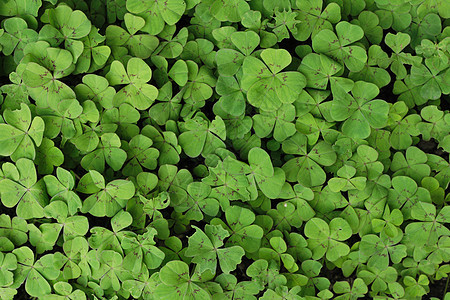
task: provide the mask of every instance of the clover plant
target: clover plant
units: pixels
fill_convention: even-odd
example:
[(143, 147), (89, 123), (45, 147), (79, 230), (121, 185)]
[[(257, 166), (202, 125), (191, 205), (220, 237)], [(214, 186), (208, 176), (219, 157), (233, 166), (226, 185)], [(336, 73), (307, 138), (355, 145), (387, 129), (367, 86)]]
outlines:
[(0, 0), (0, 300), (25, 299), (136, 299), (263, 300), (364, 299), (449, 299), (450, 249), (450, 160), (450, 4), (444, 0), (103, 0)]

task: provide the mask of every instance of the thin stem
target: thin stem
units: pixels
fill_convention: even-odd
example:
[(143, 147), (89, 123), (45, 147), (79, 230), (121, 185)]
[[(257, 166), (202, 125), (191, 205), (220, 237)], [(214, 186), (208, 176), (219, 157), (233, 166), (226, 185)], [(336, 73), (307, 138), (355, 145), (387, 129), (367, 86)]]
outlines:
[(79, 180), (81, 180), (80, 176), (76, 174), (76, 173), (72, 171), (71, 173)]
[(447, 292), (448, 287), (449, 283), (450, 276), (447, 276), (446, 285), (444, 291), (444, 293), (442, 299), (444, 299)]

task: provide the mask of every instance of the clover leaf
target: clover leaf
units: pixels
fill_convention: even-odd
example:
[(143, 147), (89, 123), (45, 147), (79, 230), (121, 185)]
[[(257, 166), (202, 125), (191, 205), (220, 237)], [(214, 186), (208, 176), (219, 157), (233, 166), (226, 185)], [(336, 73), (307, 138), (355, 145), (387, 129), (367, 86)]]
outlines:
[(152, 139), (154, 147), (159, 151), (158, 165), (171, 164), (177, 164), (180, 160), (181, 147), (178, 143), (178, 140), (175, 133), (171, 131), (164, 131), (162, 132), (156, 128), (152, 126), (146, 126), (142, 129), (141, 133), (146, 136)]
[(269, 242), (270, 242), (271, 248), (267, 248), (263, 247), (259, 249), (259, 257), (268, 261), (274, 260), (280, 265), (282, 264), (288, 271), (292, 273), (297, 271), (299, 267), (296, 263), (294, 258), (288, 253), (284, 253), (287, 251), (287, 246), (285, 242), (282, 237), (275, 237), (277, 236), (271, 238)]
[(367, 177), (367, 181), (369, 182), (375, 178), (378, 178), (383, 172), (384, 167), (380, 161), (378, 161), (379, 153), (373, 148), (367, 145), (360, 145), (357, 149), (356, 153), (352, 156), (351, 160), (356, 162), (355, 166), (357, 175)]
[(75, 120), (77, 118), (83, 113), (83, 108), (80, 104), (76, 99), (65, 99), (60, 101), (56, 107), (42, 108), (38, 107), (37, 111), (40, 117), (44, 120), (45, 126), (44, 134), (47, 138), (52, 139), (57, 136), (61, 133), (64, 137), (68, 139), (73, 137), (76, 135)]
[(380, 88), (381, 88), (389, 84), (391, 80), (390, 74), (386, 70), (386, 69), (390, 62), (390, 60), (386, 52), (384, 52), (380, 46), (376, 45), (372, 45), (368, 50), (368, 59), (366, 64), (362, 70), (358, 72), (351, 72), (349, 75), (350, 78), (355, 81), (363, 81), (370, 82), (376, 84)]
[(304, 74), (306, 78), (306, 86), (317, 89), (326, 89), (328, 82), (333, 78), (332, 76), (339, 73), (342, 68), (342, 66), (327, 56), (323, 54), (310, 53), (304, 57), (298, 70)]
[(83, 134), (78, 133), (76, 137), (74, 137), (71, 141), (77, 149), (83, 152), (91, 152), (96, 149), (100, 141), (99, 135), (103, 133), (112, 133), (116, 131), (118, 125), (112, 124), (102, 124), (94, 123), (89, 126), (83, 125)]
[(58, 294), (53, 294), (46, 296), (50, 299), (60, 299), (60, 297), (76, 298), (74, 297), (76, 297), (80, 299), (86, 299), (86, 295), (81, 289), (73, 290), (73, 288), (69, 283), (65, 282), (58, 282), (53, 285), (54, 290)]
[[(260, 39), (260, 37), (253, 31), (248, 31), (242, 32), (239, 31), (232, 33), (230, 37), (233, 44), (236, 48), (246, 56), (250, 55), (255, 49), (259, 45)], [(232, 75), (234, 74), (229, 74)]]
[(186, 63), (182, 60), (178, 60), (178, 61), (174, 63), (174, 64), (168, 73), (168, 75), (180, 86), (185, 86), (188, 80), (188, 67)]
[(389, 267), (384, 270), (380, 270), (376, 267), (369, 267), (368, 270), (363, 270), (357, 273), (365, 283), (367, 285), (372, 284), (371, 290), (375, 292), (382, 292), (389, 288), (387, 286), (391, 287), (391, 285), (397, 281), (397, 276), (398, 276), (397, 272), (393, 267)]
[(4, 254), (0, 252), (0, 285), (2, 287), (6, 287), (12, 284), (14, 280), (14, 276), (13, 272), (17, 267), (17, 260), (16, 256), (12, 253), (8, 253)]
[(142, 172), (135, 177), (136, 194), (127, 204), (127, 211), (130, 212), (133, 217), (133, 222), (136, 224), (141, 224), (140, 227), (145, 227), (146, 215), (150, 218), (158, 218), (162, 217), (158, 209), (162, 209), (168, 206), (170, 202), (170, 196), (168, 192), (164, 191), (157, 194), (154, 190), (158, 183), (158, 177), (152, 173)]
[(262, 259), (258, 259), (253, 262), (246, 270), (246, 275), (252, 278), (252, 282), (254, 282), (259, 286), (259, 290), (263, 290), (266, 286), (270, 289), (276, 288), (278, 286), (284, 285), (287, 281), (285, 276), (279, 274), (279, 267), (276, 262), (272, 260), (268, 262), (267, 260)]
[[(210, 67), (214, 66), (215, 51), (213, 51), (214, 47), (213, 43), (207, 39), (198, 38), (194, 40), (187, 42), (181, 54), (180, 53), (180, 58), (187, 61), (187, 64), (192, 64), (192, 62), (198, 65), (204, 64), (204, 67)], [(200, 67), (201, 73), (209, 70)], [(190, 73), (195, 74), (196, 72)]]
[(70, 239), (64, 242), (63, 247), (64, 254), (59, 252), (55, 253), (55, 262), (58, 261), (62, 266), (62, 275), (64, 279), (73, 279), (78, 278), (81, 276), (91, 276), (91, 271), (90, 267), (87, 262), (88, 258), (88, 254), (89, 246), (87, 240), (83, 237), (79, 236), (72, 239)]
[(214, 295), (214, 298), (223, 299), (238, 299), (244, 297), (251, 299), (250, 297), (256, 295), (259, 291), (258, 287), (255, 282), (249, 281), (242, 281), (238, 282), (237, 278), (231, 274), (226, 274), (224, 273), (216, 277), (216, 281), (219, 282), (224, 290), (222, 293)]
[(49, 281), (57, 279), (60, 274), (60, 270), (54, 265), (54, 254), (47, 254), (36, 260), (33, 251), (26, 246), (14, 249), (13, 253), (17, 258), (18, 263), (17, 268), (14, 272), (15, 279), (14, 284), (9, 287), (13, 288), (17, 288), (25, 281), (25, 289), (28, 294), (34, 297), (41, 297), (51, 293), (51, 288)]
[(92, 100), (100, 104), (103, 108), (109, 109), (113, 107), (113, 98), (116, 93), (113, 87), (109, 86), (109, 82), (106, 78), (93, 74), (88, 74), (82, 77), (82, 82), (75, 87), (75, 91), (79, 99), (84, 100)]
[(130, 293), (132, 297), (138, 298), (142, 295), (144, 297), (153, 297), (156, 293), (155, 289), (161, 283), (158, 272), (154, 273), (149, 277), (149, 272), (147, 268), (143, 267), (142, 270), (136, 278), (134, 279), (125, 280), (122, 284), (123, 289), (124, 289)]
[(411, 82), (415, 85), (421, 85), (420, 92), (421, 96), (426, 99), (439, 99), (442, 94), (448, 95), (450, 92), (449, 86), (448, 79), (450, 72), (450, 68), (448, 68), (448, 64), (441, 61), (437, 58), (434, 57), (425, 59), (425, 64), (421, 64), (418, 66), (411, 66)]
[(213, 3), (211, 9), (213, 14), (215, 18), (221, 21), (225, 21), (238, 22), (241, 20), (241, 16), (250, 8), (248, 3), (242, 0), (230, 0), (230, 2), (226, 2), (225, 5), (220, 1), (215, 0)]
[(450, 115), (448, 110), (450, 41), (449, 4), (443, 0), (226, 0), (61, 0), (0, 0), (0, 199), (0, 300), (20, 298), (53, 299), (197, 299), (202, 300), (251, 299), (397, 299), (436, 298), (435, 290), (450, 273), (449, 185)]
[(381, 271), (386, 269), (389, 265), (389, 259), (395, 263), (400, 262), (406, 255), (406, 246), (402, 244), (398, 244), (402, 238), (402, 234), (398, 235), (392, 239), (383, 236), (380, 238), (379, 236), (372, 234), (362, 236), (360, 247), (360, 252), (363, 257), (368, 260), (367, 264), (368, 266), (376, 268)]
[(187, 61), (188, 67), (188, 81), (185, 87), (186, 87), (182, 95), (186, 102), (186, 104), (181, 112), (181, 116), (186, 115), (204, 106), (205, 105), (205, 101), (211, 97), (213, 93), (213, 88), (216, 83), (216, 79), (210, 69), (205, 66), (198, 67), (197, 63), (190, 60)]
[(351, 237), (352, 233), (350, 226), (343, 218), (333, 218), (328, 225), (324, 220), (317, 218), (311, 218), (306, 224), (304, 230), (307, 237), (308, 246), (313, 252), (313, 259), (318, 259), (326, 255), (326, 258), (331, 261), (335, 261), (341, 256), (347, 255), (350, 251), (349, 246), (343, 242)]
[(323, 29), (331, 29), (332, 25), (340, 21), (341, 17), (340, 13), (341, 9), (337, 3), (329, 3), (324, 9), (323, 6), (324, 4), (322, 0), (310, 0), (303, 2), (299, 0), (296, 3), (299, 9), (299, 20), (301, 21), (298, 27), (297, 33), (294, 35), (296, 39), (303, 41), (307, 40), (311, 36), (312, 38)]
[(281, 142), (296, 132), (295, 126), (292, 122), (295, 117), (295, 107), (290, 104), (284, 104), (275, 112), (262, 112), (252, 117), (254, 121), (253, 127), (258, 137), (263, 138), (269, 135), (273, 131), (273, 135), (275, 139), (279, 142)]
[(64, 41), (65, 48), (71, 52), (73, 57), (73, 62), (75, 63), (84, 50), (84, 45), (81, 39), (89, 34), (91, 30), (91, 23), (83, 12), (79, 10), (73, 11), (68, 5), (58, 5), (56, 8), (47, 10), (46, 13), (46, 17), (44, 22), (49, 24), (43, 26), (39, 33), (40, 40), (48, 41), (53, 46), (57, 46)]
[(75, 98), (74, 91), (66, 84), (60, 80), (73, 72), (74, 66), (72, 59), (72, 54), (68, 51), (64, 49), (49, 47), (48, 43), (44, 41), (37, 42), (28, 44), (24, 49), (24, 57), (21, 62), (24, 66), (24, 70), (21, 76), (25, 85), (28, 89), (30, 96), (36, 101), (38, 106), (42, 108), (52, 107), (56, 106), (60, 99), (71, 99)]
[(193, 227), (196, 231), (188, 240), (189, 244), (184, 256), (193, 257), (192, 261), (198, 265), (198, 271), (203, 272), (209, 270), (214, 274), (217, 268), (217, 263), (219, 263), (221, 269), (224, 273), (228, 273), (236, 268), (245, 252), (240, 246), (222, 247), (224, 244), (224, 239), (230, 236), (229, 232), (219, 225), (211, 225), (207, 224), (204, 231), (194, 225)]
[(146, 83), (152, 78), (152, 72), (150, 68), (142, 59), (134, 57), (129, 60), (127, 64), (127, 71), (121, 62), (116, 60), (111, 63), (111, 67), (109, 71), (106, 75), (106, 78), (112, 86), (121, 85), (125, 85), (114, 97), (113, 101), (115, 104), (128, 103), (139, 110), (143, 110), (147, 109), (151, 106), (158, 95), (158, 90), (152, 85)]
[(345, 207), (348, 203), (341, 193), (333, 192), (330, 189), (328, 185), (323, 186), (319, 186), (312, 189), (314, 193), (314, 197), (310, 204), (312, 208), (316, 211), (316, 214), (324, 216), (335, 209)]
[(44, 216), (44, 208), (48, 202), (47, 195), (45, 191), (45, 185), (42, 179), (38, 180), (34, 163), (28, 159), (22, 158), (17, 160), (16, 164), (4, 163), (2, 167), (4, 168), (8, 167), (10, 171), (6, 178), (0, 180), (0, 195), (2, 204), (10, 208), (17, 205), (16, 210), (17, 215), (25, 219), (36, 218), (40, 218)]
[(251, 210), (238, 206), (230, 206), (225, 211), (225, 216), (227, 223), (224, 222), (220, 219), (216, 218), (211, 221), (211, 225), (220, 225), (230, 233), (230, 236), (225, 244), (226, 246), (233, 245), (239, 245), (247, 252), (252, 253), (257, 251), (260, 247), (263, 230), (258, 225), (254, 224), (255, 220), (255, 214)]
[(125, 46), (133, 56), (142, 59), (146, 59), (150, 57), (159, 44), (159, 40), (155, 36), (148, 34), (135, 34), (139, 31), (146, 31), (145, 29), (146, 21), (142, 17), (127, 13), (124, 16), (124, 21), (126, 30), (119, 26), (113, 25), (109, 25), (106, 29), (106, 41), (107, 45), (113, 48), (116, 47)]
[(112, 250), (122, 255), (123, 255), (123, 247), (121, 246), (121, 242), (127, 233), (129, 231), (123, 230), (132, 224), (132, 218), (131, 214), (122, 210), (117, 213), (111, 218), (111, 225), (112, 231), (106, 228), (98, 226), (90, 228), (91, 235), (88, 240), (90, 247), (96, 250), (96, 252), (101, 252), (104, 250)]
[(121, 144), (120, 138), (117, 134), (113, 133), (104, 133), (100, 138), (97, 148), (91, 152), (87, 153), (81, 160), (81, 166), (86, 170), (95, 170), (99, 172), (103, 172), (105, 168), (105, 162), (115, 171), (119, 170), (123, 165), (125, 163), (127, 154), (124, 150), (120, 148)]
[(106, 289), (111, 288), (115, 291), (118, 291), (121, 286), (121, 281), (125, 281), (131, 277), (123, 268), (122, 262), (123, 260), (121, 254), (116, 252), (112, 250), (104, 250), (100, 255), (100, 268), (93, 270), (92, 278), (99, 280), (101, 289)]
[(264, 62), (252, 56), (246, 57), (243, 64), (242, 88), (247, 90), (247, 99), (252, 106), (268, 111), (272, 111), (278, 109), (284, 103), (292, 103), (300, 93), (301, 89), (305, 87), (306, 83), (305, 77), (301, 73), (292, 71), (284, 72), (279, 72), (290, 64), (292, 60), (291, 56), (285, 49), (266, 49), (261, 52), (261, 57)]
[(344, 63), (349, 70), (353, 72), (359, 72), (363, 67), (367, 60), (367, 52), (362, 48), (353, 44), (358, 41), (364, 36), (364, 32), (361, 27), (349, 23), (345, 21), (341, 21), (336, 26), (336, 35), (331, 29), (323, 29), (314, 36), (312, 40), (313, 49), (317, 52), (326, 54)]
[(425, 189), (417, 186), (416, 182), (412, 179), (408, 177), (404, 176), (397, 176), (392, 179), (392, 185), (393, 189), (389, 190), (388, 202), (391, 208), (396, 209), (400, 209), (405, 219), (409, 219), (411, 216), (411, 209), (418, 201), (429, 202), (431, 201), (429, 192)]
[(407, 148), (412, 145), (412, 137), (420, 134), (417, 128), (417, 125), (421, 120), (420, 116), (416, 114), (412, 114), (406, 115), (408, 108), (404, 102), (398, 102), (391, 108), (392, 114), (392, 118), (394, 122), (390, 127), (392, 128), (391, 134), (389, 139), (390, 143), (394, 149), (399, 150), (403, 150)]
[(192, 175), (187, 169), (182, 169), (178, 170), (177, 166), (171, 165), (162, 165), (158, 171), (158, 186), (161, 191), (168, 191), (171, 199), (171, 203), (179, 203), (184, 201), (188, 197), (187, 192), (187, 185), (194, 181)]
[(373, 219), (372, 224), (373, 230), (377, 233), (382, 232), (391, 238), (395, 237), (399, 231), (399, 227), (403, 222), (403, 215), (399, 209), (394, 209), (390, 210), (389, 206), (386, 206), (383, 215), (383, 219)]
[(178, 138), (179, 144), (187, 155), (191, 157), (196, 157), (200, 155), (206, 155), (214, 152), (216, 148), (224, 148), (223, 140), (226, 138), (226, 130), (224, 122), (220, 117), (216, 117), (211, 123), (202, 115), (198, 114), (193, 118), (186, 121), (184, 125), (185, 131), (180, 134)]
[(364, 177), (352, 177), (356, 174), (356, 170), (353, 166), (345, 165), (339, 169), (337, 173), (337, 177), (331, 178), (328, 183), (331, 190), (335, 192), (342, 191), (354, 190), (354, 189), (358, 190), (362, 190), (365, 188), (367, 179)]
[(285, 180), (285, 174), (283, 170), (279, 168), (273, 168), (269, 155), (265, 151), (260, 148), (254, 148), (249, 151), (248, 156), (249, 163), (251, 172), (250, 171), (249, 180), (251, 182), (255, 182), (259, 188), (268, 198), (272, 199), (276, 198), (279, 194), (281, 190), (282, 184)]
[(408, 297), (420, 297), (426, 294), (428, 289), (429, 279), (423, 274), (419, 275), (419, 276), (417, 280), (410, 276), (405, 276), (403, 280), (404, 283), (406, 287), (405, 290), (405, 296)]
[(379, 91), (376, 85), (369, 83), (359, 81), (355, 83), (352, 89), (352, 93), (353, 97), (346, 93), (337, 93), (335, 96), (336, 100), (332, 105), (331, 110), (331, 114), (334, 119), (338, 121), (345, 121), (342, 126), (343, 133), (353, 138), (367, 138), (370, 134), (370, 128), (382, 128), (387, 124), (389, 108), (388, 103), (383, 100), (371, 100), (378, 95)]
[(204, 289), (200, 286), (201, 282), (201, 278), (200, 278), (194, 274), (190, 277), (189, 267), (184, 261), (174, 260), (169, 262), (160, 270), (159, 275), (162, 284), (156, 286), (155, 295), (160, 298), (172, 298), (174, 297), (182, 299), (193, 299), (197, 298), (202, 299), (211, 299), (211, 295)]
[(450, 180), (450, 172), (448, 168), (450, 164), (441, 157), (437, 156), (438, 155), (427, 154), (428, 160), (427, 164), (428, 163), (435, 171), (435, 173), (434, 178), (438, 180), (441, 187), (446, 188), (449, 186)]
[[(63, 234), (64, 240), (72, 239), (77, 236), (84, 236), (88, 231), (89, 226), (88, 219), (84, 216), (70, 216), (69, 213), (68, 208), (66, 203), (62, 201), (56, 200), (47, 205), (44, 210), (46, 217), (50, 217), (56, 219), (58, 224), (56, 225), (63, 225), (59, 227), (64, 231)], [(44, 223), (40, 226), (45, 225)]]
[(24, 19), (17, 17), (5, 19), (3, 26), (5, 31), (0, 37), (0, 45), (2, 49), (4, 55), (10, 55), (14, 52), (14, 61), (18, 64), (24, 55), (23, 50), (26, 44), (37, 41), (38, 37), (37, 32), (32, 29), (28, 28), (28, 24)]
[(277, 36), (273, 33), (266, 30), (268, 26), (268, 20), (265, 19), (261, 20), (262, 16), (260, 11), (249, 10), (245, 12), (242, 16), (242, 24), (244, 27), (259, 33), (261, 39), (260, 43), (261, 47), (266, 48), (272, 47), (276, 44), (277, 40)]
[(281, 286), (283, 287), (276, 287), (275, 290), (268, 289), (260, 299), (266, 299), (264, 300), (271, 299), (284, 299), (282, 298), (288, 299), (299, 300), (303, 298), (298, 295), (299, 291), (300, 293), (301, 287), (297, 286), (290, 289), (285, 286)]
[(53, 172), (54, 166), (60, 166), (64, 161), (64, 154), (59, 148), (55, 147), (54, 143), (51, 139), (43, 138), (41, 145), (37, 148), (36, 163), (38, 167), (38, 172), (42, 174), (49, 174)]
[(123, 20), (124, 16), (124, 15), (127, 11), (126, 6), (126, 1), (120, 0), (114, 0), (106, 2), (106, 5), (107, 21), (112, 23), (117, 21), (118, 20)]
[(390, 169), (394, 172), (393, 176), (407, 176), (413, 179), (418, 183), (422, 181), (423, 178), (430, 175), (430, 167), (426, 163), (428, 159), (425, 153), (416, 147), (409, 147), (406, 151), (406, 157), (400, 152), (396, 152), (393, 157)]
[(399, 94), (398, 100), (403, 102), (410, 108), (416, 105), (421, 105), (426, 103), (429, 99), (424, 99), (421, 95), (420, 90), (421, 86), (414, 85), (411, 81), (411, 76), (410, 74), (405, 77), (403, 81), (396, 81), (394, 84), (394, 88), (393, 90), (394, 94)]
[(404, 79), (407, 74), (407, 71), (404, 64), (417, 65), (421, 63), (421, 58), (410, 55), (412, 54), (402, 52), (409, 44), (411, 40), (410, 36), (405, 33), (400, 32), (395, 35), (389, 32), (385, 37), (385, 42), (394, 52), (391, 56), (391, 69), (394, 73), (398, 79)]
[(330, 166), (336, 161), (336, 154), (331, 147), (331, 145), (324, 141), (318, 143), (308, 151), (307, 142), (307, 137), (297, 132), (295, 135), (283, 142), (282, 147), (283, 151), (287, 154), (296, 154), (301, 155), (287, 161), (282, 168), (286, 174), (286, 179), (291, 182), (297, 181), (301, 184), (307, 187), (311, 187), (320, 185), (324, 183), (327, 175), (319, 165)]
[(105, 65), (111, 54), (111, 48), (108, 46), (103, 44), (105, 40), (105, 36), (102, 36), (98, 31), (100, 30), (92, 26), (89, 35), (81, 39), (84, 45), (83, 50), (78, 59), (74, 73), (83, 73), (87, 72), (90, 73), (99, 69)]
[(150, 109), (149, 112), (150, 117), (155, 120), (158, 125), (165, 125), (168, 120), (175, 120), (179, 117), (182, 107), (181, 103), (184, 90), (183, 90), (178, 93), (173, 97), (172, 90), (173, 85), (171, 80), (164, 85), (160, 88), (159, 93), (157, 99), (159, 102), (153, 104)]
[[(232, 76), (236, 74), (241, 67), (245, 57), (250, 55), (253, 52), (260, 42), (260, 37), (254, 31), (250, 31), (242, 32), (237, 31), (230, 34), (230, 38), (231, 42), (230, 49), (226, 48), (219, 49), (216, 54), (215, 60), (216, 60), (218, 70), (220, 75), (225, 76)], [(238, 49), (239, 51), (232, 49), (232, 47)]]
[(357, 22), (354, 22), (363, 28), (365, 37), (371, 43), (375, 46), (379, 44), (382, 40), (383, 36), (383, 30), (380, 24), (380, 20), (378, 16), (374, 12), (365, 10), (359, 14)]
[(154, 170), (157, 166), (157, 159), (159, 155), (159, 151), (151, 146), (153, 145), (153, 141), (145, 135), (135, 135), (130, 141), (130, 142), (124, 145), (125, 151), (127, 155), (127, 163), (123, 169), (124, 174), (128, 176), (135, 176), (143, 171), (143, 167), (147, 169)]
[(162, 2), (158, 1), (154, 3), (150, 3), (145, 1), (139, 0), (132, 0), (126, 2), (126, 6), (127, 10), (134, 14), (141, 16), (144, 20), (146, 25), (141, 30), (150, 34), (155, 35), (161, 32), (166, 24), (173, 25), (178, 22), (181, 17), (185, 11), (186, 7), (186, 3), (181, 0), (169, 0), (166, 2)]
[(270, 26), (273, 27), (273, 31), (277, 37), (279, 42), (286, 38), (290, 37), (290, 32), (294, 37), (298, 32), (297, 25), (302, 22), (296, 19), (298, 12), (288, 11), (275, 11), (275, 24)]
[(411, 209), (411, 218), (422, 222), (414, 222), (407, 225), (405, 229), (405, 235), (408, 235), (412, 242), (418, 247), (425, 245), (433, 245), (437, 243), (440, 236), (448, 235), (449, 229), (444, 224), (449, 222), (450, 214), (449, 210), (445, 207), (440, 210), (438, 214), (435, 207), (432, 203), (422, 202), (417, 202)]
[(5, 84), (0, 87), (1, 92), (7, 94), (1, 102), (3, 101), (2, 106), (6, 109), (12, 110), (20, 108), (20, 103), (24, 103), (26, 104), (30, 103), (29, 100), (29, 94), (26, 87), (23, 83), (23, 81), (20, 75), (21, 73), (12, 72), (9, 76), (10, 84)]
[(22, 103), (20, 109), (11, 111), (7, 110), (3, 113), (3, 117), (6, 123), (0, 123), (0, 156), (10, 156), (15, 161), (21, 158), (25, 158), (34, 159), (36, 154), (35, 148), (40, 146), (43, 136), (45, 125), (44, 121), (39, 116), (32, 118), (31, 112), (28, 106)]
[[(411, 22), (411, 26), (404, 31), (411, 33), (412, 39), (412, 45), (415, 49), (415, 47), (420, 44), (421, 40), (428, 39), (433, 39), (434, 34), (439, 34), (442, 30), (442, 25), (440, 21), (440, 18), (436, 12), (430, 11), (428, 12), (422, 12), (418, 16), (414, 18), (413, 22)], [(422, 28), (424, 25), (426, 29)]]
[(238, 116), (234, 116), (228, 113), (216, 104), (213, 108), (214, 112), (220, 117), (222, 118), (225, 124), (227, 136), (230, 140), (234, 140), (243, 139), (245, 135), (249, 134), (252, 128), (253, 121), (251, 117), (247, 116), (243, 113)]
[[(315, 211), (311, 206), (309, 202), (314, 199), (314, 194), (312, 190), (300, 184), (296, 184), (292, 187), (286, 184), (283, 187), (279, 197), (280, 198), (286, 199), (296, 207), (295, 212), (296, 216), (292, 223), (294, 224), (298, 224), (297, 222), (298, 220), (307, 221), (315, 215)], [(284, 208), (288, 208), (289, 204), (282, 203)], [(278, 209), (278, 203), (277, 206)]]
[(298, 228), (302, 225), (302, 219), (297, 217), (299, 213), (296, 209), (295, 204), (288, 202), (282, 202), (277, 204), (276, 209), (271, 209), (266, 213), (273, 219), (274, 223), (273, 227), (281, 231), (291, 231), (291, 226)]
[[(9, 215), (3, 214), (0, 217), (0, 233), (2, 238), (3, 236), (2, 242), (5, 248), (9, 246), (6, 244), (13, 244), (11, 251), (13, 247), (14, 249), (14, 245), (20, 246), (26, 243), (28, 239), (27, 232), (28, 232), (27, 223), (23, 218), (16, 217), (12, 218)], [(7, 249), (2, 248), (2, 251), (5, 251)]]
[[(309, 113), (314, 114), (314, 116), (318, 116), (326, 113), (321, 109), (325, 105), (329, 105), (322, 101), (327, 99), (331, 92), (326, 90), (325, 91), (314, 89), (309, 89), (303, 91), (299, 96), (295, 102), (294, 101), (295, 111), (298, 118)], [(326, 57), (325, 55), (322, 57)], [(328, 120), (328, 115), (327, 118)]]
[[(188, 32), (187, 28), (181, 28), (175, 36), (175, 26), (169, 26), (160, 36), (163, 40), (158, 47), (155, 52), (159, 55), (166, 58), (175, 58), (179, 56), (183, 51), (183, 47), (185, 47), (188, 39)], [(176, 61), (174, 65), (178, 63)]]
[(157, 232), (154, 228), (149, 228), (143, 235), (137, 235), (133, 233), (126, 233), (123, 237), (121, 243), (122, 248), (125, 250), (125, 256), (122, 264), (124, 268), (135, 274), (141, 271), (143, 264), (150, 269), (156, 269), (160, 265), (164, 258), (164, 252), (163, 252), (155, 246), (154, 236), (155, 236)]
[(326, 138), (327, 134), (334, 131), (329, 129), (335, 125), (326, 121), (320, 118), (314, 117), (311, 113), (307, 113), (301, 117), (297, 119), (295, 126), (298, 132), (306, 135), (308, 139), (308, 144), (310, 145), (314, 144), (318, 141), (320, 137)]
[(187, 187), (188, 197), (185, 198), (185, 201), (177, 203), (174, 203), (175, 207), (175, 211), (180, 212), (185, 212), (186, 217), (192, 220), (199, 220), (203, 219), (203, 213), (210, 216), (214, 216), (218, 213), (219, 209), (219, 202), (214, 198), (210, 197), (211, 190), (210, 186), (204, 183), (200, 182), (191, 182)]
[(232, 200), (243, 199), (241, 200), (247, 201), (253, 198), (248, 189), (250, 183), (246, 175), (250, 173), (249, 166), (239, 161), (228, 156), (222, 161), (218, 161), (216, 167), (209, 167), (209, 175), (201, 180), (203, 182), (213, 187), (213, 192), (222, 198)]
[(446, 138), (450, 132), (449, 133), (448, 125), (444, 111), (439, 110), (435, 105), (431, 105), (423, 108), (421, 112), (421, 117), (425, 122), (420, 122), (417, 126), (425, 140), (429, 140), (432, 137), (440, 141)]
[(107, 216), (112, 217), (123, 208), (125, 207), (127, 200), (134, 196), (135, 192), (135, 187), (132, 181), (124, 180), (120, 180), (120, 179), (112, 181), (106, 184), (103, 176), (97, 171), (92, 170), (83, 176), (78, 184), (77, 191), (87, 194), (92, 194), (84, 200), (81, 212), (86, 213), (88, 212), (95, 216)]
[(235, 77), (219, 76), (217, 81), (216, 88), (216, 92), (221, 96), (216, 105), (221, 107), (221, 108), (225, 113), (235, 117), (240, 116), (244, 114), (246, 105), (245, 97), (241, 90), (238, 82)]
[(337, 299), (348, 299), (352, 297), (360, 297), (364, 295), (368, 292), (368, 289), (366, 283), (361, 278), (356, 278), (351, 287), (349, 282), (343, 281), (336, 282), (333, 286), (333, 290), (334, 292), (340, 294), (344, 294), (335, 298)]

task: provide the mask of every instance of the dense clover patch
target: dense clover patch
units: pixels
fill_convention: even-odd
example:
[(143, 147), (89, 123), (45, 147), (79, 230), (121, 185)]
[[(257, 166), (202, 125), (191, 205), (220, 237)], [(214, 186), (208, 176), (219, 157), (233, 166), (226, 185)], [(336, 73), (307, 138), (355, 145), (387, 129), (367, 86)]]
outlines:
[(253, 300), (373, 299), (449, 299), (450, 223), (449, 195), (450, 175), (450, 1), (437, 0), (0, 0), (0, 300), (33, 299)]

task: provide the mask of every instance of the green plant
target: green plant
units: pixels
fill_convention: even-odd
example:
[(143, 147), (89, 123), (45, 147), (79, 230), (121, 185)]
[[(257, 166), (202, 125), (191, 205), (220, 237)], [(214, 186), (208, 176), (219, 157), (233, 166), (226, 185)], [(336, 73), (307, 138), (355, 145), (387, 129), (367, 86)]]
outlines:
[(450, 268), (449, 194), (450, 176), (450, 67), (450, 5), (444, 0), (151, 0), (0, 0), (0, 300), (22, 297), (34, 299), (199, 299), (203, 300), (252, 299), (447, 299)]

